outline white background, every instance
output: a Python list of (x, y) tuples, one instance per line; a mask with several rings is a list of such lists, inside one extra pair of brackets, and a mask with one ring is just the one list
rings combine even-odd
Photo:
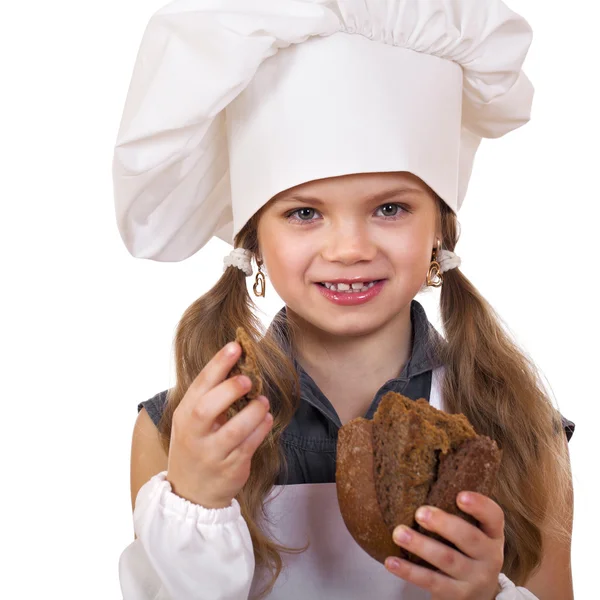
[[(111, 175), (112, 150), (140, 38), (149, 16), (163, 3), (156, 0), (106, 0), (98, 4), (67, 1), (12, 3), (2, 9), (0, 44), (2, 67), (0, 176), (2, 275), (1, 315), (2, 379), (1, 443), (4, 462), (0, 539), (3, 549), (1, 597), (87, 599), (121, 598), (116, 568), (119, 554), (133, 539), (129, 493), (129, 451), (137, 404), (174, 384), (171, 345), (176, 323), (187, 306), (216, 282), (229, 246), (216, 240), (183, 264), (162, 264), (130, 258), (122, 244), (114, 222)], [(598, 251), (599, 94), (598, 6), (591, 0), (550, 1), (512, 0), (511, 7), (528, 18), (536, 34), (525, 69), (537, 88), (532, 122), (500, 141), (484, 142), (477, 159), (470, 190), (460, 216), (463, 234), (457, 249), (466, 274), (495, 307), (550, 382), (560, 411), (578, 425), (570, 446), (575, 482), (575, 518), (572, 559), (576, 598), (597, 597), (597, 484), (598, 362)], [(261, 305), (268, 321), (280, 305), (270, 287)], [(435, 323), (437, 291), (420, 298)]]

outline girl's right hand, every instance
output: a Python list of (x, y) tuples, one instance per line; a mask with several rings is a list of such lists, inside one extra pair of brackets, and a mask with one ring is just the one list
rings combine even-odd
[(221, 349), (202, 370), (190, 386), (174, 413), (173, 417), (168, 460), (167, 478), (175, 494), (205, 508), (222, 508), (230, 506), (233, 498), (239, 493), (250, 475), (251, 458), (272, 427), (273, 418), (269, 411), (269, 403), (266, 397), (262, 396), (252, 401), (241, 411), (227, 422), (225, 415), (227, 409), (251, 389), (251, 382), (248, 377), (240, 375), (225, 379), (241, 355), (241, 346), (236, 342), (232, 342)]

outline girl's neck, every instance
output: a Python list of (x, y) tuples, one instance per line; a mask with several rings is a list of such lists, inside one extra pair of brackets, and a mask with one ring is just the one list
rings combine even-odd
[(295, 313), (287, 309), (288, 318), (294, 320), (302, 333), (295, 341), (295, 358), (305, 371), (309, 374), (337, 411), (343, 424), (352, 418), (365, 415), (378, 389), (388, 380), (399, 376), (411, 353), (412, 338), (411, 307), (409, 303), (395, 318), (380, 329), (359, 337), (349, 337), (331, 336), (300, 319)]

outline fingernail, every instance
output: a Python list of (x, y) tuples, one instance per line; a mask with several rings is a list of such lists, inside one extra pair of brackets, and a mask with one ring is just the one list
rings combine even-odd
[(429, 520), (431, 516), (431, 512), (430, 509), (424, 507), (420, 507), (416, 512), (415, 516), (418, 521), (425, 522)]
[(459, 502), (462, 504), (467, 505), (472, 503), (472, 497), (470, 494), (466, 493), (462, 493), (460, 494), (459, 495)]
[(235, 354), (237, 349), (237, 343), (235, 342), (231, 342), (226, 345), (225, 350), (226, 355), (231, 356)]
[(264, 396), (259, 396), (258, 399), (260, 402), (268, 408), (269, 407), (269, 403), (268, 399)]
[(400, 543), (405, 543), (409, 542), (412, 536), (409, 530), (404, 526), (400, 526), (395, 529), (393, 537), (395, 542)]
[(401, 563), (400, 563), (399, 559), (395, 558), (391, 558), (387, 560), (387, 564), (388, 568), (393, 569), (397, 569), (399, 568)]

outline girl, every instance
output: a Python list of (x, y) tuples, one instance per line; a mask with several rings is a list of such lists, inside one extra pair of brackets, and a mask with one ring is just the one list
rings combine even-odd
[[(134, 256), (164, 261), (183, 261), (215, 235), (234, 244), (220, 281), (183, 314), (175, 339), (177, 378), (175, 387), (140, 405), (132, 446), (132, 498), (136, 539), (120, 556), (120, 579), (125, 600), (286, 598), (453, 600), (572, 599), (570, 564), (572, 497), (567, 442), (575, 426), (554, 409), (534, 366), (507, 335), (493, 310), (459, 269), (457, 220), (480, 139), (502, 136), (528, 121), (533, 91), (521, 69), (532, 35), (526, 22), (500, 2), (389, 0), (178, 0), (155, 14), (146, 30), (132, 78), (114, 158), (117, 219), (124, 242)], [(391, 389), (414, 399), (423, 397), (443, 411), (464, 413), (478, 432), (494, 438), (504, 452), (495, 495), (459, 494), (456, 503), (479, 521), (479, 528), (439, 510), (417, 510), (416, 519), (456, 548), (398, 526), (394, 542), (429, 561), (438, 571), (389, 558), (383, 567), (356, 545), (343, 525), (335, 495), (335, 449), (339, 426), (358, 416), (372, 417), (383, 394)], [(255, 339), (266, 393), (227, 421), (223, 413), (250, 389), (248, 378), (227, 376), (241, 352), (232, 341), (240, 325)], [(253, 294), (265, 296), (266, 278), (286, 304), (264, 333), (245, 283), (253, 273), (252, 259), (258, 267)], [(441, 287), (440, 307), (444, 337), (437, 334), (414, 296), (429, 286)]]

